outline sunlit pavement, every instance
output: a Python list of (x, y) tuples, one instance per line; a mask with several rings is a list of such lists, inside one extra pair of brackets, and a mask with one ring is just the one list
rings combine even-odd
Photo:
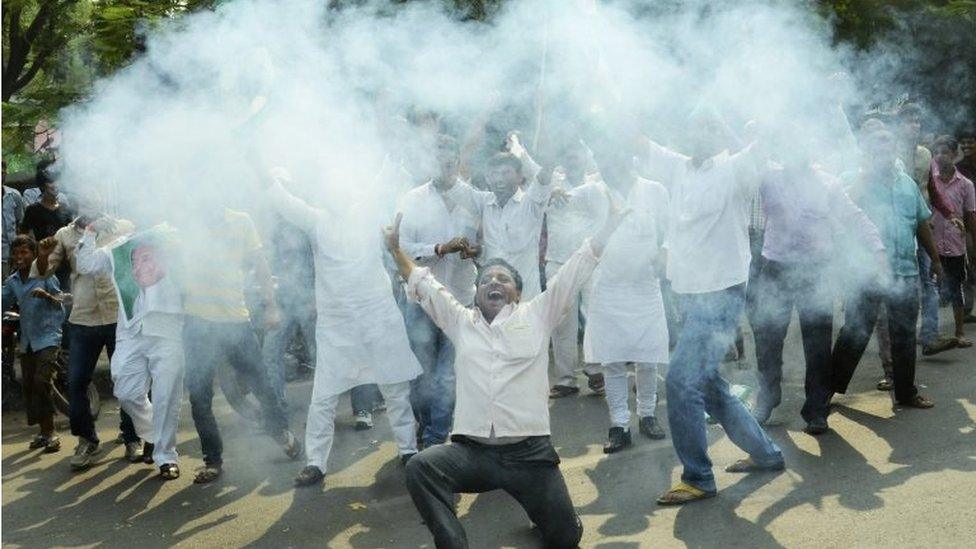
[[(803, 433), (799, 414), (802, 377), (798, 334), (793, 327), (787, 352), (787, 401), (776, 411), (770, 433), (785, 453), (789, 470), (779, 474), (731, 475), (722, 468), (742, 456), (717, 425), (708, 428), (720, 493), (717, 498), (679, 508), (656, 507), (653, 499), (680, 474), (670, 440), (650, 441), (634, 432), (635, 447), (608, 457), (600, 452), (609, 424), (604, 399), (584, 394), (552, 402), (553, 438), (563, 460), (562, 468), (585, 527), (583, 547), (888, 547), (893, 546), (972, 547), (976, 536), (976, 349), (953, 350), (933, 358), (920, 358), (917, 377), (924, 393), (937, 401), (935, 410), (894, 410), (889, 395), (873, 389), (881, 370), (873, 342), (848, 395), (836, 397), (830, 433), (815, 439)], [(184, 405), (179, 444), (183, 477), (167, 484), (157, 479), (155, 467), (122, 461), (123, 448), (114, 442), (119, 417), (112, 401), (105, 404), (98, 426), (103, 449), (94, 467), (76, 475), (67, 465), (75, 441), (64, 431), (62, 452), (50, 456), (26, 449), (33, 432), (26, 428), (22, 414), (3, 414), (2, 539), (4, 547), (160, 547), (174, 545), (209, 547), (287, 547), (291, 546), (416, 547), (433, 545), (403, 486), (403, 475), (384, 416), (378, 413), (373, 431), (355, 432), (348, 401), (342, 401), (336, 443), (324, 489), (293, 490), (292, 479), (303, 464), (287, 460), (272, 441), (241, 421), (219, 395), (215, 402), (225, 444), (225, 476), (211, 486), (192, 485), (192, 470), (202, 464), (188, 405)], [(539, 547), (539, 542), (523, 512), (505, 493), (462, 497), (460, 510), (472, 547)], [(289, 385), (293, 424), (302, 428), (310, 383)], [(734, 380), (752, 380), (754, 366), (749, 358), (742, 369), (727, 364), (726, 371)]]

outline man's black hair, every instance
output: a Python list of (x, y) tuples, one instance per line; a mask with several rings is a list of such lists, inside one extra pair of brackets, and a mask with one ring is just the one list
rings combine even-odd
[(932, 152), (935, 152), (941, 148), (948, 148), (954, 155), (958, 149), (958, 141), (953, 136), (947, 135), (941, 135), (933, 141)]
[(53, 158), (40, 161), (36, 166), (35, 173), (35, 182), (38, 187), (46, 185), (57, 180), (51, 168), (54, 163)]
[(499, 166), (507, 165), (520, 174), (523, 168), (523, 163), (518, 157), (511, 153), (505, 152), (498, 152), (487, 160), (487, 167), (490, 169)]
[(906, 103), (900, 107), (897, 113), (897, 118), (901, 121), (913, 116), (922, 117), (924, 113), (922, 108), (917, 103)]
[(11, 251), (19, 247), (29, 247), (36, 256), (38, 250), (38, 246), (36, 240), (32, 236), (25, 234), (20, 234), (14, 238), (10, 245), (10, 249)]
[(500, 258), (495, 258), (487, 261), (479, 266), (477, 274), (477, 280), (480, 282), (483, 272), (492, 267), (501, 267), (509, 271), (515, 282), (517, 290), (521, 293), (523, 289), (523, 281), (521, 276), (517, 269), (505, 260)]

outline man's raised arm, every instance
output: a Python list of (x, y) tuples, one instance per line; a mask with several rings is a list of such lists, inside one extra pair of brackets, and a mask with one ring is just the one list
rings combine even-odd
[(443, 330), (448, 337), (453, 339), (458, 325), (469, 311), (454, 298), (446, 288), (435, 279), (428, 269), (418, 266), (401, 248), (399, 243), (402, 214), (398, 213), (392, 226), (384, 228), (384, 239), (388, 249), (393, 257), (399, 274), (407, 283), (407, 295), (419, 304), (437, 326)]

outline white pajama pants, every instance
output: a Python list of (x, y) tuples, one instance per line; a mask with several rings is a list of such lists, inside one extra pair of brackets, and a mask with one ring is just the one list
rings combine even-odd
[[(111, 371), (114, 384), (114, 393), (122, 408), (131, 416), (137, 435), (143, 440), (154, 444), (153, 458), (157, 466), (177, 463), (176, 438), (178, 429), (183, 389), (184, 363), (184, 353), (182, 340), (140, 335), (133, 338), (117, 341), (111, 364)], [(151, 388), (152, 402), (147, 397)]]
[[(583, 290), (579, 293), (563, 319), (553, 330), (551, 334), (551, 339), (553, 358), (553, 385), (572, 387), (578, 387), (577, 378), (581, 370), (590, 373), (596, 373), (595, 368), (581, 367), (579, 356), (579, 344), (578, 340), (580, 324), (579, 312), (582, 307), (584, 311), (589, 292), (589, 284), (586, 284)], [(547, 281), (551, 280), (563, 265), (559, 262), (549, 261), (545, 265)]]
[[(629, 431), (631, 415), (628, 403), (629, 388), (627, 362), (616, 362), (604, 364), (605, 394), (612, 427), (621, 427)], [(634, 364), (637, 393), (636, 405), (638, 417), (654, 416), (657, 402), (657, 365), (652, 363), (644, 363), (638, 362)]]
[[(305, 437), (305, 445), (307, 457), (307, 465), (314, 466), (324, 473), (334, 440), (336, 410), (339, 399), (339, 394), (324, 394), (329, 381), (317, 379), (320, 369), (316, 369), (316, 377), (309, 407)], [(417, 452), (415, 421), (409, 398), (410, 392), (410, 382), (406, 381), (392, 384), (377, 384), (386, 404), (386, 413), (400, 456)]]

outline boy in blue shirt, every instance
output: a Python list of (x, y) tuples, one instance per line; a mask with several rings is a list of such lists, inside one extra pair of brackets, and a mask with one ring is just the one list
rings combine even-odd
[(20, 360), (22, 371), (22, 381), (28, 425), (39, 425), (39, 432), (28, 446), (32, 449), (43, 448), (45, 453), (52, 453), (60, 450), (61, 443), (54, 426), (54, 408), (51, 396), (51, 381), (55, 370), (61, 339), (61, 326), (64, 319), (64, 302), (70, 295), (61, 293), (57, 278), (53, 276), (43, 279), (29, 277), (31, 265), (37, 253), (37, 243), (31, 236), (19, 235), (11, 243), (10, 252), (14, 273), (3, 283), (2, 296), (2, 307), (5, 312), (18, 305), (20, 312)]

